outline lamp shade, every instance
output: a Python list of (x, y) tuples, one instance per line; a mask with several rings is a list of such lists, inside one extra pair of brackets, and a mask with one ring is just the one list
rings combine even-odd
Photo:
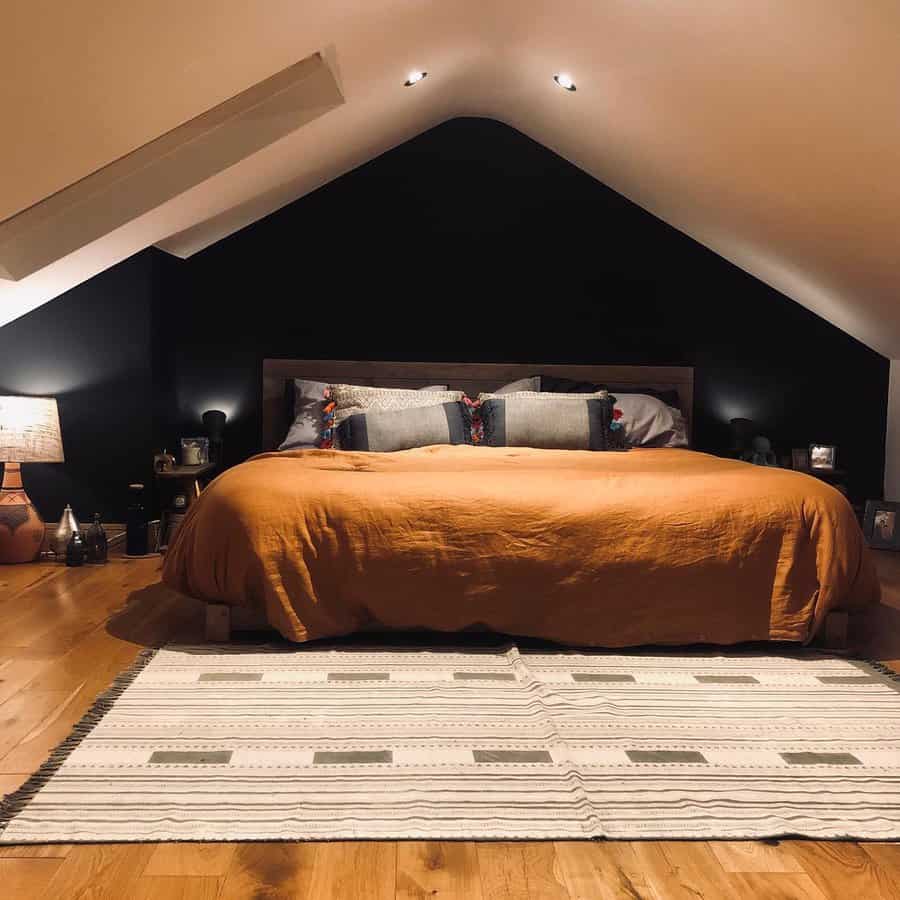
[(56, 399), (16, 396), (0, 396), (0, 462), (43, 462), (47, 463), (64, 462), (64, 458)]
[(211, 441), (216, 442), (222, 442), (224, 430), (227, 419), (226, 413), (220, 410), (208, 410), (202, 414), (202, 421)]

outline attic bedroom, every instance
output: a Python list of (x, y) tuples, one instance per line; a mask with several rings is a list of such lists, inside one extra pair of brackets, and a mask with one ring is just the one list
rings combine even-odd
[(575, 898), (900, 898), (900, 317), (898, 64), (891, 45), (900, 10), (885, 3), (703, 4), (358, 4), (89, 3), (70, 9), (25, 5), (7, 11), (12, 40), (0, 64), (4, 121), (16, 124), (0, 153), (0, 873), (16, 897)]

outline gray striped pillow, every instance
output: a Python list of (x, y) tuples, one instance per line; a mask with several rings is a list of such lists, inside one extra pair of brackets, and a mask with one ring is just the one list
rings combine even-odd
[(603, 451), (617, 448), (610, 426), (612, 421), (612, 401), (608, 398), (586, 396), (550, 400), (545, 397), (511, 395), (486, 399), (480, 405), (480, 414), (483, 426), (483, 442), (486, 446), (505, 447), (528, 447), (546, 449), (574, 449)]
[(431, 445), (448, 444), (472, 444), (471, 415), (463, 402), (448, 402), (443, 404), (417, 408), (386, 410), (373, 409), (349, 415), (338, 427), (341, 450), (356, 450), (376, 452), (390, 452)]

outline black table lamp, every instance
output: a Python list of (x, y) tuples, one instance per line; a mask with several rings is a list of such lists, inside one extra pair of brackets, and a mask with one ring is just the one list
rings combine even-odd
[(220, 410), (208, 410), (202, 414), (202, 421), (208, 435), (210, 442), (211, 460), (219, 466), (222, 462), (222, 452), (224, 433), (227, 417), (226, 413)]
[(729, 424), (731, 429), (732, 443), (731, 451), (733, 455), (739, 457), (741, 453), (748, 449), (752, 440), (756, 435), (756, 424), (750, 419), (737, 417), (730, 420)]

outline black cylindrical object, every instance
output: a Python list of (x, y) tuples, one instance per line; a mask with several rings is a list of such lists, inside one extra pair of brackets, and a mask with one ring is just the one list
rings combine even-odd
[(132, 499), (128, 509), (126, 528), (126, 555), (131, 556), (143, 556), (148, 554), (148, 530), (147, 517), (143, 502), (144, 484), (130, 484), (129, 489), (132, 495)]

